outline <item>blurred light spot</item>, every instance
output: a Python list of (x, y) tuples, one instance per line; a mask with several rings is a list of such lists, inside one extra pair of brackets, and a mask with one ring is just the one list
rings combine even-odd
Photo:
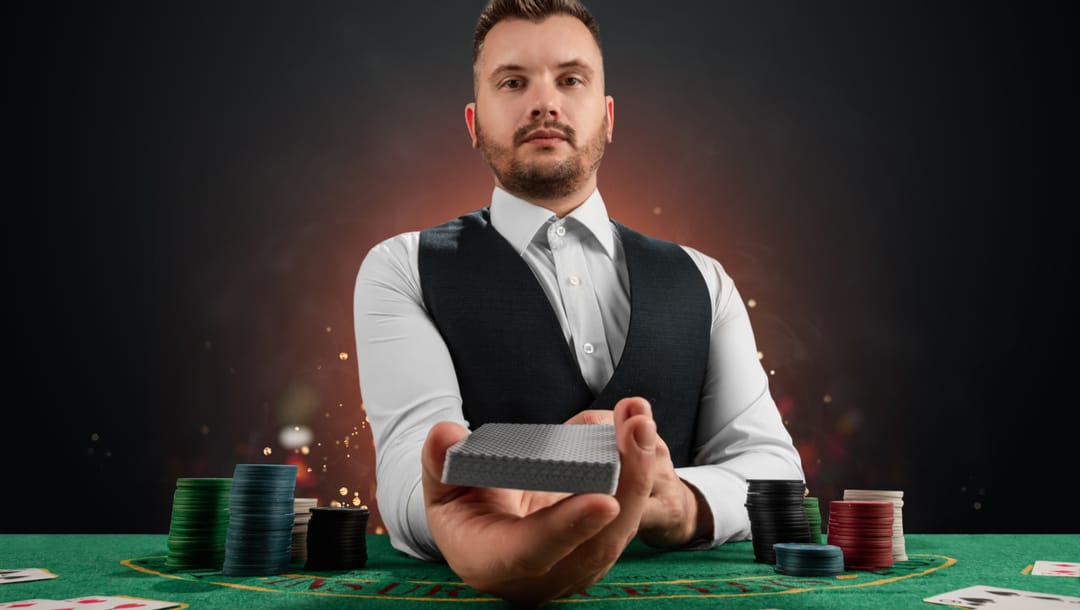
[(978, 501), (975, 501), (973, 505), (974, 510), (980, 510), (982, 507), (982, 503)]
[(757, 356), (759, 360), (763, 360), (764, 356), (763, 352), (759, 351), (757, 352)]
[(375, 534), (377, 534), (381, 535), (385, 533), (385, 531), (383, 527), (378, 525), (375, 529)]
[(660, 216), (662, 212), (662, 208), (658, 206), (654, 207), (653, 211), (654, 215)]
[(287, 449), (298, 449), (310, 443), (313, 439), (313, 433), (311, 429), (305, 426), (290, 426), (280, 429), (278, 440), (280, 445)]
[(751, 298), (747, 300), (747, 306), (752, 309), (756, 307), (757, 303), (755, 299)]
[(355, 506), (360, 506), (362, 503), (361, 499), (358, 497), (354, 497), (351, 503)]
[(832, 398), (831, 394), (825, 394), (823, 397), (823, 402), (827, 404), (829, 404), (832, 402)]
[(348, 493), (348, 489), (344, 486), (339, 489), (339, 494), (345, 497)]
[(769, 374), (771, 375), (775, 375), (775, 370), (771, 369), (770, 368)]
[(342, 361), (347, 361), (348, 359), (348, 353), (343, 351), (339, 353), (339, 359)]
[(203, 424), (200, 428), (200, 434), (204, 436), (208, 435), (209, 431), (209, 426), (205, 424)]
[(95, 442), (99, 440), (99, 436), (97, 433), (93, 433), (90, 435), (90, 439)]
[(332, 327), (330, 326), (326, 326), (325, 328), (325, 332), (329, 333), (332, 332)]
[(271, 455), (272, 452), (271, 447), (267, 446), (263, 448), (263, 453), (266, 457), (267, 456)]
[(310, 454), (310, 447), (306, 445), (300, 448), (300, 450), (301, 454), (306, 455)]
[(207, 351), (208, 350), (212, 349), (212, 342), (209, 340), (205, 340), (204, 343), (204, 347)]

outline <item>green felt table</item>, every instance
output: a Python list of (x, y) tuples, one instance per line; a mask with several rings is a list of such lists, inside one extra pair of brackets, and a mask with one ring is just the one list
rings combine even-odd
[[(777, 575), (770, 565), (755, 562), (750, 542), (733, 543), (707, 551), (660, 552), (634, 542), (604, 579), (586, 591), (554, 601), (550, 607), (639, 609), (666, 608), (938, 608), (921, 600), (927, 596), (979, 584), (1080, 597), (1080, 579), (1030, 575), (1030, 566), (1037, 560), (1080, 562), (1080, 535), (907, 535), (905, 541), (909, 559), (883, 571), (850, 571), (833, 578), (803, 578)], [(258, 577), (226, 577), (219, 571), (173, 572), (165, 568), (166, 535), (78, 535), (0, 534), (0, 569), (40, 567), (59, 575), (56, 579), (0, 585), (0, 602), (37, 598), (62, 599), (86, 595), (122, 595), (180, 602), (183, 607), (216, 609), (333, 608), (439, 608), (466, 603), (468, 608), (509, 608), (508, 604), (468, 588), (442, 563), (416, 561), (394, 550), (384, 535), (368, 535), (368, 561), (364, 569), (342, 572), (306, 572), (299, 565), (283, 575)]]

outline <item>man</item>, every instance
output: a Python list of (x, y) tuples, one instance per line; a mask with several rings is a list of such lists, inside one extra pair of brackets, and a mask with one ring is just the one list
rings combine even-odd
[[(470, 586), (516, 602), (535, 604), (584, 589), (603, 577), (634, 535), (656, 548), (703, 548), (750, 537), (745, 503), (747, 478), (803, 479), (800, 459), (771, 399), (746, 312), (732, 281), (718, 262), (690, 248), (649, 238), (610, 220), (597, 186), (597, 169), (614, 127), (614, 100), (604, 94), (604, 73), (597, 23), (577, 0), (493, 0), (481, 15), (474, 40), (474, 100), (464, 110), (471, 141), (491, 170), (496, 184), (490, 206), (435, 228), (398, 235), (372, 248), (359, 270), (355, 296), (357, 351), (362, 390), (375, 441), (380, 510), (395, 547), (418, 558), (443, 558)], [(446, 486), (439, 481), (446, 449), (480, 424), (485, 422), (614, 423), (622, 468), (616, 494), (562, 494)]]

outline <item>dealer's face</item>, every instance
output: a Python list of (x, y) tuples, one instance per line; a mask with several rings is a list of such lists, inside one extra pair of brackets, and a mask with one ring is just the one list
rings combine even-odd
[(489, 31), (476, 63), (476, 101), (466, 106), (466, 119), (473, 142), (491, 168), (498, 184), (510, 192), (528, 199), (554, 199), (596, 188), (596, 171), (613, 128), (613, 99), (604, 95), (603, 65), (600, 50), (588, 29), (579, 19), (565, 15), (554, 15), (539, 23), (518, 19), (502, 20)]

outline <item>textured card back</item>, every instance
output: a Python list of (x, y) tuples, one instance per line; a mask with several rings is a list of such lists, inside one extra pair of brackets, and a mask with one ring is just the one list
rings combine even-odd
[(613, 424), (536, 424), (486, 423), (447, 450), (442, 479), (445, 484), (480, 487), (494, 487), (557, 492), (614, 494), (617, 487), (620, 465)]

